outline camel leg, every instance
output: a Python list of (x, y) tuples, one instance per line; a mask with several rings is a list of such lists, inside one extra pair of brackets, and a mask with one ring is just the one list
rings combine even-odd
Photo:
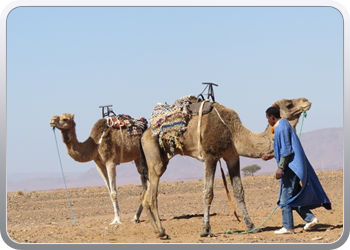
[(109, 193), (110, 193), (110, 190), (108, 178), (107, 170), (105, 165), (99, 162), (95, 161), (97, 169), (97, 170), (103, 179), (105, 183)]
[(214, 196), (213, 193), (213, 189), (214, 179), (217, 161), (214, 157), (208, 157), (205, 161), (205, 180), (203, 192), (204, 214), (202, 228), (201, 237), (210, 237), (214, 236), (211, 231), (210, 220), (209, 222), (210, 207)]
[(146, 190), (146, 192), (144, 198), (142, 202), (143, 208), (145, 208), (146, 213), (150, 221), (155, 233), (159, 235), (159, 230), (155, 220), (155, 218), (151, 210), (150, 206), (151, 202), (149, 198), (149, 195)]
[[(121, 223), (120, 220), (119, 209), (118, 204), (116, 198), (117, 197), (116, 192), (115, 177), (116, 175), (115, 170), (115, 166), (112, 171), (108, 171), (105, 165), (99, 161), (95, 161), (97, 168), (97, 169), (99, 173), (103, 179), (105, 183), (112, 201), (114, 209), (115, 215), (115, 217), (111, 224)], [(109, 172), (113, 172), (114, 169), (114, 174)], [(109, 181), (113, 179), (115, 180), (113, 181)], [(112, 193), (114, 190), (114, 194)], [(115, 196), (115, 201), (114, 199)], [(111, 178), (110, 176), (111, 174)]]
[(132, 220), (131, 221), (131, 222), (140, 223), (140, 217), (142, 213), (143, 209), (142, 203), (141, 203), (136, 214)]
[(139, 158), (137, 159), (134, 160), (134, 161), (138, 171), (139, 172), (142, 185), (142, 193), (140, 199), (140, 201), (141, 203), (137, 212), (133, 219), (130, 221), (138, 223), (140, 222), (140, 217), (143, 210), (142, 202), (145, 192), (147, 188), (147, 179), (145, 179), (142, 175), (141, 169), (142, 169), (141, 159)]
[(164, 164), (161, 160), (157, 161), (153, 161), (147, 160), (148, 170), (148, 177), (149, 179), (147, 183), (147, 189), (145, 192), (143, 202), (142, 204), (145, 209), (153, 227), (155, 232), (161, 238), (166, 239), (170, 238), (166, 234), (159, 217), (158, 208), (158, 203), (157, 199), (158, 193), (159, 181), (161, 176), (165, 170)]
[[(149, 167), (149, 180), (146, 192), (142, 203), (146, 211), (154, 229), (160, 238), (165, 239), (169, 239), (169, 236), (166, 234), (161, 222), (158, 211), (158, 199), (157, 201), (159, 182), (160, 178), (164, 171), (161, 172), (161, 174), (157, 173), (158, 172), (153, 170), (155, 169)], [(162, 168), (163, 164), (162, 162), (158, 162), (158, 164), (153, 165), (157, 169)]]
[(227, 165), (231, 181), (231, 184), (233, 188), (234, 197), (235, 197), (238, 203), (238, 205), (242, 213), (244, 222), (245, 222), (247, 229), (250, 230), (254, 228), (255, 227), (250, 218), (246, 207), (244, 196), (244, 191), (240, 175), (240, 165), (239, 158), (238, 156), (236, 157), (228, 158), (224, 159)]
[(148, 175), (147, 188), (145, 192), (143, 197), (142, 204), (154, 229), (155, 233), (162, 239), (168, 239), (169, 237), (165, 233), (165, 231), (161, 223), (158, 212), (157, 198), (159, 182), (160, 178), (165, 171), (168, 163), (168, 160), (165, 153), (161, 150), (158, 143), (150, 134), (148, 129), (144, 134), (141, 140), (141, 149), (143, 153), (141, 155), (143, 162), (147, 162), (146, 166), (144, 166), (148, 168)]
[(119, 209), (117, 197), (116, 182), (116, 164), (114, 163), (107, 163), (107, 171), (109, 184), (110, 190), (110, 197), (112, 201), (114, 209), (115, 215), (114, 219), (110, 224), (110, 225), (115, 224), (121, 224), (121, 221)]

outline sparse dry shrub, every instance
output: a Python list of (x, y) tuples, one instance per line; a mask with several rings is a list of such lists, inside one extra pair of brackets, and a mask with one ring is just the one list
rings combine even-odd
[(19, 190), (15, 193), (18, 195), (24, 195), (23, 191), (21, 190)]

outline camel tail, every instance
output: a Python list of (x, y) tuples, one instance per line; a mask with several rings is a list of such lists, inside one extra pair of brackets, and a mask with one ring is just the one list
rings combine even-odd
[(141, 141), (140, 139), (140, 147), (141, 163), (141, 178), (145, 180), (148, 180), (148, 167), (144, 152)]

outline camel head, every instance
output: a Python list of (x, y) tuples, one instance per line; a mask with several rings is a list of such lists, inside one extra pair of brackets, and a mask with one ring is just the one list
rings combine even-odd
[(281, 117), (286, 119), (290, 122), (291, 126), (295, 129), (296, 126), (302, 113), (308, 111), (311, 107), (311, 102), (309, 101), (305, 98), (297, 98), (295, 99), (282, 99), (278, 101), (275, 102), (272, 106), (278, 107), (280, 110)]
[(74, 128), (75, 128), (74, 115), (74, 114), (65, 113), (60, 116), (53, 116), (50, 121), (50, 125), (51, 127), (55, 127), (60, 130), (68, 130)]

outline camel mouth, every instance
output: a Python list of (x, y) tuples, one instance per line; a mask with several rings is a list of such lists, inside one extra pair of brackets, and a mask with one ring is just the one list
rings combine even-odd
[(292, 116), (296, 119), (300, 117), (302, 113), (303, 113), (310, 110), (311, 106), (311, 104), (308, 104), (304, 106), (304, 108), (303, 106), (301, 110), (296, 110), (293, 114), (292, 112)]
[(52, 127), (56, 127), (56, 124), (55, 123), (51, 123), (50, 121), (50, 126)]
[(309, 111), (311, 108), (311, 103), (309, 104), (303, 108), (303, 112)]

